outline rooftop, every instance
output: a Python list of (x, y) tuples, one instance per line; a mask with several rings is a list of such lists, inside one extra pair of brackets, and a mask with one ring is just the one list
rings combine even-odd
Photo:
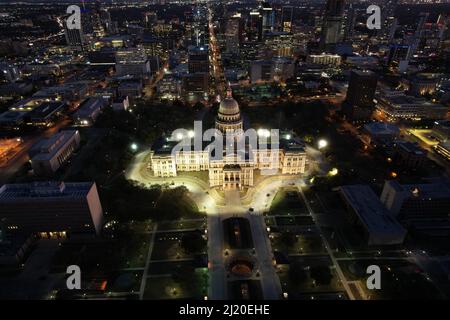
[(44, 139), (38, 142), (32, 149), (39, 152), (32, 159), (32, 161), (43, 160), (48, 160), (54, 157), (54, 156), (63, 146), (77, 135), (79, 135), (79, 132), (75, 130), (65, 130), (53, 135), (49, 139)]
[(384, 206), (372, 189), (367, 185), (349, 185), (345, 186), (341, 186), (340, 189), (341, 193), (348, 203), (359, 217), (361, 221), (366, 227), (369, 232), (384, 234), (401, 233), (405, 232), (404, 228), (396, 221), (394, 217), (390, 216), (389, 211)]
[(100, 109), (104, 106), (104, 100), (101, 98), (90, 98), (83, 101), (74, 115), (81, 118), (89, 116)]
[(371, 134), (375, 135), (386, 134), (396, 135), (400, 133), (400, 132), (399, 128), (395, 125), (383, 122), (374, 122), (364, 125), (364, 129)]
[(421, 148), (421, 147), (414, 143), (403, 141), (399, 141), (398, 143), (397, 141), (397, 146), (405, 151), (409, 153), (413, 153), (416, 155), (426, 155), (426, 151)]
[(4, 202), (10, 200), (15, 200), (37, 198), (85, 198), (95, 183), (93, 182), (70, 183), (49, 181), (47, 182), (36, 182), (24, 184), (5, 184), (0, 189), (0, 202)]
[(55, 102), (46, 102), (31, 111), (28, 115), (31, 119), (38, 118), (46, 118), (65, 107), (65, 103), (63, 102), (53, 101)]
[(422, 199), (450, 198), (450, 188), (446, 185), (442, 183), (417, 184), (401, 184), (395, 180), (391, 180), (386, 182), (398, 192), (409, 192), (411, 197), (414, 197)]

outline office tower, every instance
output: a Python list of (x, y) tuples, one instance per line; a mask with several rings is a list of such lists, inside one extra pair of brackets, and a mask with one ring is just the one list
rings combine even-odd
[(239, 47), (242, 41), (243, 33), (242, 20), (240, 14), (236, 14), (229, 18), (227, 23), (225, 37), (226, 35), (226, 42), (227, 52), (235, 54), (239, 53)]
[(448, 218), (448, 214), (450, 209), (450, 190), (448, 186), (441, 183), (417, 184), (401, 184), (395, 180), (390, 181), (386, 181), (380, 198), (382, 202), (391, 213), (393, 215), (403, 220), (410, 220), (440, 218)]
[(69, 29), (68, 26), (68, 22), (67, 17), (65, 18), (63, 22), (64, 25), (65, 37), (67, 45), (75, 49), (79, 49), (83, 50), (84, 46), (86, 45), (86, 41), (84, 33), (83, 23), (81, 23), (81, 28), (79, 29)]
[(63, 237), (76, 234), (99, 234), (103, 226), (103, 211), (95, 182), (72, 183), (58, 182), (36, 182), (24, 184), (5, 184), (0, 189), (0, 220), (6, 226), (24, 233), (37, 233), (41, 237), (51, 237), (56, 236)]
[(402, 61), (406, 61), (408, 54), (410, 50), (410, 46), (406, 45), (397, 45), (395, 44), (390, 46), (390, 49), (387, 62), (387, 65), (390, 66), (397, 64), (399, 66)]
[(94, 32), (95, 20), (96, 22), (95, 16), (95, 12), (96, 12), (95, 8), (87, 7), (84, 0), (82, 0), (81, 17), (81, 23), (84, 34), (93, 34)]
[(255, 83), (268, 82), (272, 81), (273, 77), (272, 76), (272, 71), (273, 65), (271, 60), (256, 60), (258, 61), (253, 61), (251, 62), (250, 71), (250, 75), (251, 83)]
[(390, 27), (388, 37), (388, 42), (391, 43), (394, 41), (396, 30), (397, 32), (398, 24), (398, 20), (397, 18), (393, 18), (392, 21), (388, 22), (390, 23)]
[(356, 20), (357, 15), (356, 10), (353, 5), (354, 4), (350, 4), (347, 13), (345, 27), (345, 32), (344, 36), (346, 40), (352, 38), (354, 34), (354, 32)]
[(419, 47), (424, 29), (424, 26), (428, 19), (429, 15), (429, 13), (421, 13), (420, 16), (418, 24), (414, 34), (411, 40), (411, 44), (406, 59), (408, 62), (415, 55)]
[(262, 31), (263, 35), (264, 35), (273, 31), (274, 25), (274, 20), (275, 14), (273, 9), (270, 5), (269, 3), (263, 3), (261, 10), (262, 20)]
[(328, 0), (326, 6), (324, 18), (322, 25), (322, 32), (320, 41), (320, 45), (321, 49), (328, 49), (329, 45), (333, 45), (338, 43), (342, 41), (342, 30), (344, 15), (344, 10), (345, 0)]
[(191, 74), (200, 72), (203, 73), (209, 73), (209, 58), (208, 49), (205, 45), (201, 47), (193, 47), (189, 48), (188, 69)]
[(152, 12), (145, 12), (143, 17), (144, 19), (144, 27), (147, 29), (152, 29), (155, 24), (156, 24), (158, 19), (157, 14), (158, 13)]
[(14, 82), (20, 80), (20, 72), (18, 68), (14, 65), (0, 62), (0, 83), (3, 82)]
[(282, 31), (285, 32), (290, 32), (292, 31), (293, 13), (293, 9), (295, 9), (291, 6), (283, 6), (282, 9), (282, 17), (281, 21), (282, 25)]
[(150, 76), (150, 63), (148, 58), (144, 51), (136, 48), (131, 49), (123, 50), (116, 52), (116, 72), (118, 76), (131, 75), (138, 78), (144, 78)]
[(377, 75), (371, 71), (363, 70), (365, 71), (353, 70), (351, 73), (346, 99), (343, 104), (342, 109), (343, 113), (349, 118), (355, 121), (363, 120), (369, 120), (372, 113), (373, 112), (374, 102), (373, 102), (377, 85)]
[(438, 19), (437, 23), (439, 28), (440, 28), (440, 49), (443, 50), (450, 48), (450, 15), (448, 14), (441, 14)]
[(103, 10), (100, 10), (100, 19), (105, 28), (106, 29), (111, 23), (111, 16), (109, 11), (105, 9), (101, 9)]
[(398, 21), (395, 16), (395, 12), (397, 4), (397, 0), (386, 0), (382, 8), (381, 13), (381, 31), (380, 33), (383, 38), (389, 42), (393, 40), (398, 23)]
[(261, 41), (262, 39), (262, 16), (260, 12), (256, 11), (255, 11), (250, 12), (250, 13), (248, 29), (249, 32), (247, 33), (249, 37), (249, 40), (254, 40)]
[(100, 18), (100, 22), (103, 27), (103, 30), (108, 34), (114, 34), (118, 33), (117, 22), (118, 21), (112, 21), (111, 19), (111, 15), (108, 10), (104, 9), (102, 9), (99, 14)]

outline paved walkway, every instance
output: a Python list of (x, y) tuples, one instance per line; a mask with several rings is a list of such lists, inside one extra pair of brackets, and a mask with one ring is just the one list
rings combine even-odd
[(143, 300), (148, 274), (149, 267), (153, 250), (154, 246), (156, 233), (158, 224), (156, 222), (153, 228), (153, 229), (150, 243), (145, 266), (144, 271), (144, 273), (142, 277), (139, 295), (140, 300)]
[[(350, 299), (351, 300), (355, 300), (355, 297), (352, 291), (338, 262), (334, 256), (334, 254), (325, 236), (324, 237), (322, 232), (321, 232), (321, 236), (326, 249), (328, 254), (332, 261), (336, 269), (336, 271), (340, 280)], [(315, 214), (310, 205), (303, 192), (302, 187), (301, 185), (297, 185), (297, 187), (302, 198), (308, 210), (312, 217), (316, 220)], [(321, 229), (319, 225), (317, 225), (317, 226), (320, 232), (321, 230)]]

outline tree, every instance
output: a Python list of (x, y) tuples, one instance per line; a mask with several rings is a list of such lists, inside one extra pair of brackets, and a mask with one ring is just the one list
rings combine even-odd
[(288, 274), (289, 279), (292, 283), (293, 285), (297, 286), (305, 282), (307, 278), (307, 274), (304, 268), (302, 263), (298, 261), (294, 261), (294, 262), (290, 264)]
[(194, 232), (190, 232), (183, 235), (181, 241), (181, 246), (183, 250), (190, 254), (197, 253), (201, 252), (206, 246), (206, 241), (199, 230), (198, 230)]
[(197, 276), (195, 272), (195, 268), (193, 266), (185, 264), (179, 264), (181, 265), (177, 265), (177, 266), (172, 274), (172, 279), (179, 284), (182, 288), (187, 289), (192, 286), (196, 284), (197, 280)]
[(315, 266), (311, 267), (310, 272), (310, 274), (311, 278), (315, 280), (318, 285), (328, 285), (330, 284), (333, 277), (330, 270), (329, 266), (325, 265), (318, 265), (320, 266)]
[(290, 232), (283, 232), (281, 235), (280, 239), (283, 244), (289, 248), (293, 247), (296, 244), (297, 240), (296, 235)]
[(155, 204), (155, 207), (152, 211), (151, 215), (152, 219), (157, 221), (166, 220), (176, 220), (183, 217), (193, 217), (198, 214), (198, 209), (194, 202), (187, 196), (188, 190), (185, 186), (181, 186), (172, 189), (166, 188)]
[(201, 111), (204, 107), (204, 104), (200, 102), (198, 102), (193, 106), (193, 110), (197, 112)]

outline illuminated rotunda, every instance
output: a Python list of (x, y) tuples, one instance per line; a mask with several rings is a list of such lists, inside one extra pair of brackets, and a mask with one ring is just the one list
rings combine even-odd
[[(292, 175), (300, 175), (305, 173), (307, 165), (307, 157), (304, 144), (293, 138), (293, 134), (280, 134), (279, 144), (275, 145), (248, 149), (245, 156), (238, 156), (237, 152), (225, 153), (225, 146), (223, 156), (218, 159), (211, 156), (210, 151), (206, 148), (200, 151), (196, 150), (183, 150), (172, 153), (174, 146), (180, 141), (174, 138), (166, 139), (162, 145), (156, 144), (152, 147), (147, 167), (155, 177), (175, 177), (180, 172), (208, 171), (209, 181), (209, 186), (225, 190), (246, 188), (254, 186), (255, 176), (271, 169), (275, 174)], [(238, 102), (233, 97), (231, 88), (228, 88), (226, 96), (221, 102), (214, 126), (225, 136), (232, 136), (234, 141), (239, 139), (244, 135), (243, 123)]]

